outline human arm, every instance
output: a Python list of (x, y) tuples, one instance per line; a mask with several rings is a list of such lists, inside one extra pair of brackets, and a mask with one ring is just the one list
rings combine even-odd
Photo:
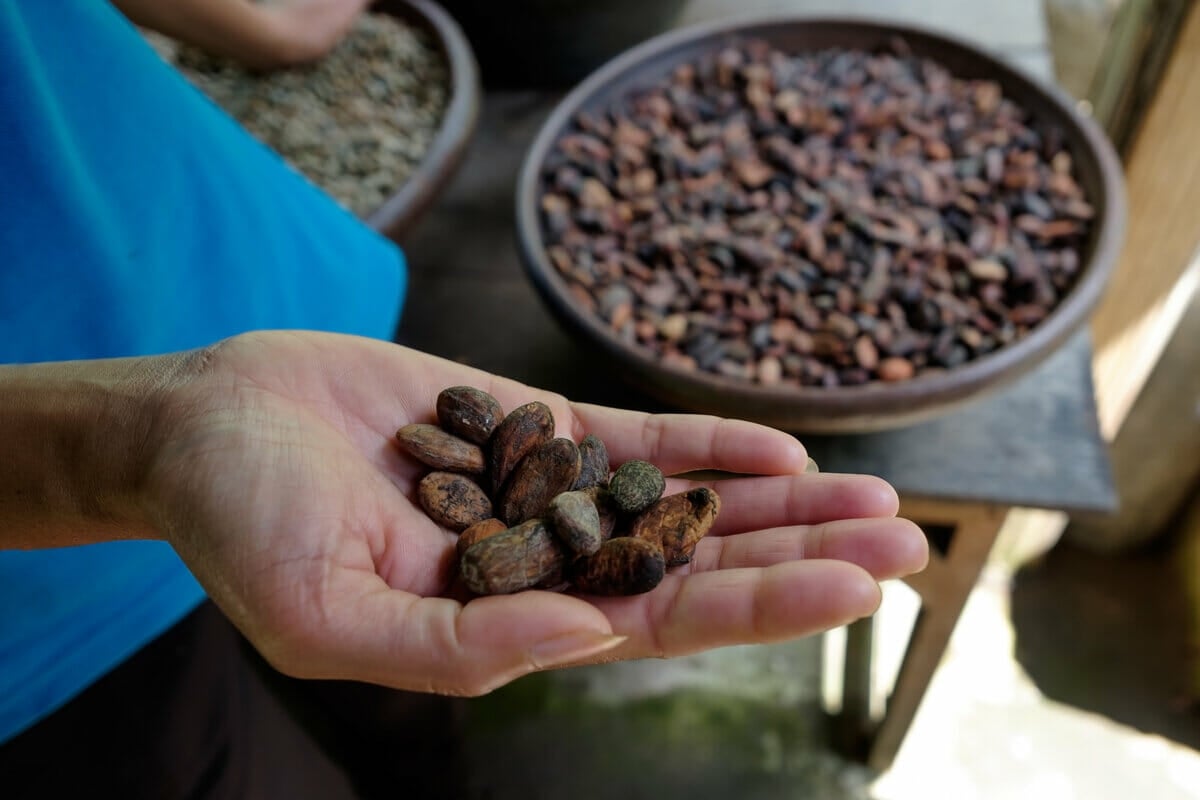
[(303, 63), (321, 58), (336, 46), (371, 0), (291, 0), (287, 2), (266, 4), (242, 0), (114, 0), (114, 5), (134, 23), (216, 54), (227, 56), (251, 68), (268, 69)]
[[(0, 369), (0, 441), (15, 435), (16, 457), (0, 468), (0, 533), (4, 546), (45, 546), (126, 536), (160, 537), (170, 542), (218, 605), (277, 669), (302, 677), (353, 679), (402, 688), (454, 694), (482, 693), (531, 671), (587, 660), (678, 655), (727, 644), (776, 641), (834, 627), (873, 612), (879, 600), (878, 580), (919, 570), (927, 558), (924, 536), (911, 523), (893, 518), (898, 502), (889, 485), (869, 477), (804, 474), (805, 450), (788, 435), (747, 423), (690, 415), (649, 415), (566, 402), (564, 398), (391, 344), (331, 334), (271, 332), (239, 336), (206, 350), (155, 358)], [(613, 463), (643, 457), (673, 475), (703, 467), (764, 476), (721, 481), (722, 515), (692, 560), (645, 596), (593, 600), (539, 591), (460, 602), (446, 596), (452, 572), (454, 536), (430, 521), (413, 501), (420, 468), (394, 447), (391, 434), (405, 423), (430, 420), (437, 391), (462, 383), (491, 392), (507, 410), (536, 399), (552, 407), (560, 434), (577, 440), (590, 431), (607, 443)], [(687, 486), (675, 478), (669, 492)]]

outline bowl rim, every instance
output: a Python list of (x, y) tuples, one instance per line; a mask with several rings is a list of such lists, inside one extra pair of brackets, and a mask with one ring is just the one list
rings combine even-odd
[(368, 11), (394, 15), (420, 26), (433, 35), (435, 45), (445, 59), (450, 75), (450, 99), (433, 140), (417, 166), (400, 187), (377, 208), (365, 216), (364, 221), (371, 228), (395, 241), (401, 240), (429, 207), (460, 165), (478, 122), (482, 92), (480, 75), (476, 57), (463, 31), (450, 14), (433, 0), (388, 0), (374, 4)]
[[(1120, 251), (1126, 216), (1123, 170), (1117, 154), (1096, 121), (1080, 112), (1065, 91), (1005, 62), (971, 41), (938, 29), (847, 14), (768, 13), (705, 22), (660, 34), (606, 62), (559, 101), (539, 130), (523, 161), (516, 188), (517, 244), (527, 273), (554, 312), (582, 330), (614, 360), (648, 373), (669, 376), (676, 384), (676, 396), (695, 390), (725, 393), (731, 398), (780, 409), (791, 404), (797, 414), (844, 416), (896, 412), (905, 401), (946, 404), (965, 399), (985, 386), (1008, 382), (1040, 363), (1082, 325), (1100, 299)], [(596, 316), (573, 305), (565, 281), (549, 262), (537, 212), (540, 167), (576, 112), (611, 83), (633, 75), (648, 59), (710, 40), (753, 35), (757, 28), (799, 26), (858, 29), (883, 36), (917, 37), (957, 50), (963, 55), (984, 62), (1007, 90), (1015, 84), (1023, 94), (1031, 93), (1050, 106), (1062, 125), (1075, 127), (1099, 167), (1102, 198), (1088, 198), (1102, 211), (1094, 223), (1100, 233), (1071, 290), (1044, 320), (1018, 341), (954, 368), (891, 383), (876, 381), (856, 386), (815, 387), (792, 384), (769, 386), (698, 370), (690, 371), (668, 364), (639, 346), (626, 343)], [(779, 411), (764, 416), (779, 417)]]

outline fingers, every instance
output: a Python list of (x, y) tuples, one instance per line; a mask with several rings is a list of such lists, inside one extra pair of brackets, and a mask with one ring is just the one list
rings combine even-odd
[(379, 586), (322, 615), (323, 624), (273, 641), (262, 652), (279, 669), (299, 677), (351, 679), (409, 690), (472, 696), (482, 694), (533, 671), (580, 663), (651, 656), (670, 657), (726, 645), (771, 642), (813, 634), (872, 614), (878, 606), (881, 592), (872, 576), (853, 564), (825, 560), (783, 563), (764, 568), (742, 568), (682, 576), (669, 574), (654, 592), (634, 597), (581, 599), (541, 591), (475, 599), (465, 605), (443, 598), (423, 598)]
[(832, 559), (852, 563), (864, 569), (877, 581), (901, 577), (923, 570), (928, 560), (928, 543), (920, 528), (908, 520), (897, 518), (840, 520), (816, 525), (774, 529), (721, 537), (705, 537), (698, 545), (692, 560), (681, 572), (694, 573), (769, 566), (790, 561)]
[(590, 598), (611, 619), (613, 630), (628, 637), (627, 641), (604, 654), (604, 658), (671, 657), (727, 645), (771, 642), (804, 636), (848, 623), (873, 613), (881, 600), (878, 584), (867, 572), (852, 564), (834, 561), (803, 561), (778, 564), (769, 567), (725, 570), (681, 576), (669, 574), (652, 593), (628, 598)]
[(702, 468), (756, 474), (790, 474), (802, 472), (807, 464), (807, 455), (802, 444), (788, 434), (758, 424), (703, 415), (679, 414), (648, 414), (585, 404), (572, 404), (571, 408), (579, 422), (580, 434), (593, 433), (604, 441), (614, 466), (632, 459), (642, 459), (654, 464), (668, 475)]
[(465, 605), (449, 599), (423, 597), (390, 589), (378, 581), (369, 592), (355, 586), (336, 593), (333, 606), (321, 615), (320, 624), (288, 637), (280, 646), (263, 652), (278, 668), (300, 677), (352, 679), (409, 690), (455, 695), (479, 695), (533, 671), (594, 658), (623, 642), (601, 611), (581, 599), (545, 592), (531, 592), (475, 599)]
[(887, 482), (872, 476), (829, 473), (808, 473), (799, 475), (740, 478), (710, 482), (668, 481), (667, 493), (677, 493), (695, 486), (707, 486), (717, 492), (721, 499), (721, 509), (710, 535), (716, 536), (795, 525), (811, 525), (842, 519), (892, 517), (897, 513), (899, 501), (895, 491)]

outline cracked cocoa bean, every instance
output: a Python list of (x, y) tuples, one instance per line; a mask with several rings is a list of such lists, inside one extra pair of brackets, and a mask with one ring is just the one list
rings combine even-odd
[(586, 594), (610, 596), (621, 596), (641, 594), (652, 590), (663, 580), (666, 567), (662, 551), (655, 545), (644, 540), (627, 537), (618, 537), (605, 542), (594, 555), (577, 559), (568, 566), (567, 577), (576, 589)]
[(428, 474), (418, 483), (418, 498), (427, 515), (439, 524), (456, 531), (462, 531), (470, 525), (493, 516), (492, 503), (482, 488), (468, 477), (456, 473), (436, 471)]
[(587, 434), (578, 444), (581, 461), (580, 475), (572, 489), (582, 489), (594, 486), (602, 486), (608, 483), (610, 465), (607, 449), (603, 441), (592, 434)]
[(508, 594), (559, 581), (566, 561), (566, 551), (542, 519), (533, 519), (478, 541), (467, 548), (460, 561), (460, 573), (466, 586), (478, 595)]
[(458, 386), (445, 389), (438, 395), (436, 407), (438, 421), (443, 429), (464, 439), (481, 446), (487, 443), (493, 432), (504, 416), (502, 408), (496, 399), (486, 392), (469, 386)]
[(569, 490), (578, 477), (580, 469), (580, 456), (578, 448), (570, 439), (559, 437), (540, 445), (529, 452), (517, 465), (500, 491), (497, 516), (511, 525), (542, 515), (552, 500), (558, 495)]
[(512, 471), (527, 454), (540, 445), (552, 439), (555, 425), (551, 410), (543, 403), (535, 401), (521, 406), (508, 414), (495, 429), (489, 443), (489, 470), (492, 488), (499, 490)]
[(402, 449), (426, 465), (437, 470), (477, 474), (485, 472), (485, 461), (483, 451), (479, 446), (444, 431), (436, 425), (418, 423), (405, 426), (398, 430), (395, 436), (397, 442)]
[(717, 493), (708, 488), (700, 487), (686, 492), (661, 498), (636, 518), (630, 528), (630, 536), (656, 544), (662, 549), (667, 567), (688, 563), (697, 544), (711, 529), (720, 509), (720, 499)]

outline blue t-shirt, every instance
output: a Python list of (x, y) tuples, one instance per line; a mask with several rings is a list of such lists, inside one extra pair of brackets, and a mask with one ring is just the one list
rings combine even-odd
[[(128, 22), (103, 0), (6, 0), (0, 4), (0, 363), (154, 354), (196, 347), (250, 329), (307, 328), (392, 338), (405, 290), (405, 266), (399, 250), (355, 219), (256, 141), (162, 61)], [(204, 593), (165, 542), (120, 542), (54, 550), (0, 553), (0, 742), (56, 709), (194, 608)]]

